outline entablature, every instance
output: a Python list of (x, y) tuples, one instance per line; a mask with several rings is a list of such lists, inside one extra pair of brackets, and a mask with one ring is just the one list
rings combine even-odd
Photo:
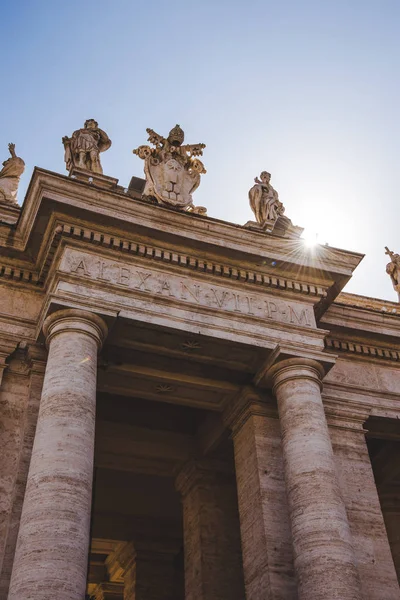
[(315, 296), (316, 302), (338, 294), (361, 259), (363, 255), (323, 246), (309, 251), (301, 240), (288, 239), (249, 230), (241, 226), (196, 214), (181, 213), (169, 208), (158, 206), (129, 195), (117, 186), (115, 190), (98, 188), (94, 183), (90, 184), (36, 168), (33, 175), (18, 223), (15, 227), (9, 227), (0, 240), (3, 267), (0, 271), (0, 276), (35, 285), (44, 285), (47, 271), (50, 267), (60, 237), (67, 235), (119, 251), (139, 254), (157, 260), (174, 263), (179, 267), (208, 272), (210, 274), (290, 292)]

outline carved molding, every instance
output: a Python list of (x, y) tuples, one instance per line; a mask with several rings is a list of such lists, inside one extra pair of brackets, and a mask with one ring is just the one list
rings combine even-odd
[(271, 418), (279, 418), (275, 401), (269, 395), (261, 394), (253, 388), (249, 386), (244, 388), (234, 401), (227, 406), (222, 417), (225, 424), (232, 432), (232, 436), (234, 437), (251, 416), (263, 416)]
[(68, 238), (79, 239), (88, 243), (112, 249), (119, 252), (139, 256), (146, 259), (169, 263), (189, 270), (206, 273), (215, 277), (226, 278), (240, 281), (244, 283), (275, 289), (286, 290), (293, 293), (321, 298), (326, 297), (327, 293), (326, 288), (254, 271), (250, 269), (241, 269), (228, 265), (200, 259), (196, 257), (138, 242), (102, 233), (88, 228), (66, 223), (57, 223), (49, 243), (40, 271), (36, 273), (33, 269), (17, 268), (7, 265), (0, 265), (0, 278), (6, 278), (24, 283), (42, 287), (46, 280), (54, 256), (62, 238)]
[(345, 340), (341, 340), (328, 336), (325, 340), (325, 345), (326, 349), (336, 352), (343, 352), (349, 354), (353, 354), (369, 358), (373, 358), (394, 361), (400, 361), (400, 349), (399, 351), (383, 347), (375, 346), (358, 342), (353, 342)]

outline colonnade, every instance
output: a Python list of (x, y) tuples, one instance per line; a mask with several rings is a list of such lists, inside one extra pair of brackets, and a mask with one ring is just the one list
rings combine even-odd
[[(276, 429), (279, 422), (266, 414), (257, 402), (248, 401), (246, 410), (230, 420), (234, 443), (244, 579), (248, 600), (266, 600), (273, 598), (308, 600), (361, 600), (360, 585), (348, 521), (336, 474), (331, 443), (321, 397), (322, 368), (317, 361), (293, 358), (277, 363), (270, 372), (278, 405), (281, 434)], [(49, 353), (10, 587), (9, 600), (32, 599), (82, 600), (85, 594), (88, 556), (94, 446), (97, 354), (107, 334), (107, 327), (101, 318), (91, 313), (72, 309), (56, 312), (46, 319), (44, 327)], [(186, 579), (194, 579), (187, 587), (185, 600), (224, 600), (227, 596), (223, 561), (229, 561), (233, 568), (228, 570), (238, 579), (232, 585), (239, 589), (242, 574), (238, 560), (240, 543), (231, 532), (219, 502), (232, 496), (221, 475), (216, 476), (199, 463), (178, 476), (177, 486), (183, 498)], [(207, 508), (205, 518), (213, 520), (214, 527), (207, 529), (209, 535), (199, 535), (202, 526), (201, 509)], [(268, 478), (271, 463), (284, 475), (284, 483)], [(297, 580), (296, 590), (290, 574), (292, 550)], [(196, 522), (189, 518), (194, 510), (200, 514)], [(282, 503), (270, 502), (273, 496), (282, 498)], [(282, 451), (278, 447), (281, 435)]]

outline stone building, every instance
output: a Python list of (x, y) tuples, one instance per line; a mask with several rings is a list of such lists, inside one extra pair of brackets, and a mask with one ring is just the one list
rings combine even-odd
[(0, 600), (83, 600), (84, 596), (102, 600), (399, 600), (400, 562), (400, 319), (399, 304), (342, 292), (363, 255), (326, 246), (306, 248), (264, 173), (249, 193), (257, 221), (241, 226), (208, 217), (203, 208), (194, 206), (190, 197), (205, 170), (199, 159), (203, 145), (184, 146), (179, 130), (165, 139), (150, 132), (155, 149), (136, 151), (145, 161), (146, 181), (133, 177), (129, 189), (122, 188), (115, 179), (102, 174), (98, 152), (111, 142), (103, 131), (92, 144), (90, 129), (101, 132), (94, 121), (65, 139), (69, 176), (35, 168), (21, 209), (8, 200), (0, 204), (0, 368)]

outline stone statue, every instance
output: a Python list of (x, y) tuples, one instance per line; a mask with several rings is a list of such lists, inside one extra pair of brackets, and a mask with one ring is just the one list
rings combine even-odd
[(260, 175), (260, 179), (255, 178), (255, 184), (249, 191), (249, 196), (250, 206), (255, 216), (257, 222), (262, 229), (268, 229), (272, 230), (279, 216), (283, 214), (285, 210), (283, 204), (279, 201), (278, 194), (270, 183), (271, 174), (265, 171), (264, 170)]
[(15, 152), (15, 144), (11, 143), (8, 146), (11, 157), (4, 161), (2, 170), (0, 172), (0, 202), (17, 203), (17, 194), (20, 178), (25, 168), (25, 163), (22, 158), (18, 157)]
[(83, 128), (73, 132), (71, 139), (66, 136), (62, 138), (65, 150), (65, 154), (64, 158), (67, 170), (71, 172), (73, 168), (83, 169), (95, 173), (100, 174), (104, 173), (100, 161), (100, 153), (109, 149), (112, 143), (107, 134), (98, 127), (98, 123), (93, 119), (87, 119)]
[(400, 255), (393, 252), (388, 249), (388, 247), (385, 247), (386, 252), (384, 253), (390, 256), (391, 260), (386, 266), (386, 272), (390, 275), (393, 286), (399, 297), (400, 302)]
[(151, 129), (147, 129), (148, 140), (155, 148), (145, 145), (140, 146), (132, 152), (145, 161), (144, 168), (146, 183), (143, 193), (144, 197), (156, 200), (159, 204), (168, 205), (181, 210), (204, 215), (207, 210), (203, 207), (194, 207), (192, 200), (192, 193), (199, 187), (201, 174), (206, 173), (203, 163), (196, 157), (202, 155), (205, 144), (183, 144), (184, 138), (184, 132), (177, 124), (170, 132), (167, 139), (160, 135)]

